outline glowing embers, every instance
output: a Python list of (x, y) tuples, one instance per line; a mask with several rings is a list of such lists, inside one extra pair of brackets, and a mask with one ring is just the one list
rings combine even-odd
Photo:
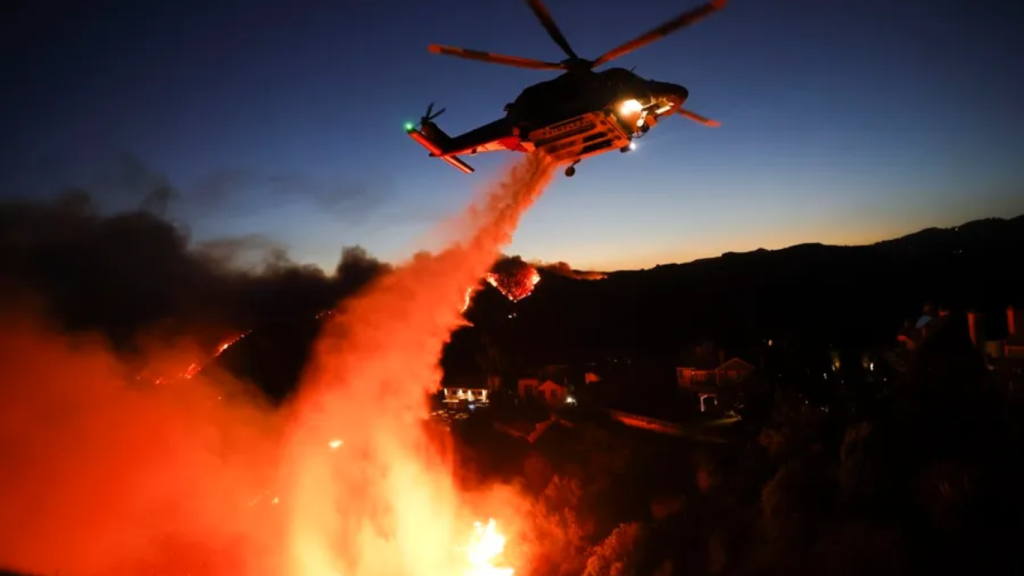
[(535, 268), (518, 257), (501, 259), (486, 277), (487, 282), (497, 289), (512, 302), (516, 302), (530, 295), (540, 280), (540, 274)]
[(511, 576), (515, 573), (514, 568), (497, 566), (505, 546), (506, 538), (497, 531), (496, 522), (490, 518), (485, 526), (482, 522), (474, 522), (474, 533), (470, 543), (465, 550), (470, 567), (465, 576)]
[(475, 288), (476, 287), (472, 286), (467, 289), (465, 295), (463, 304), (461, 308), (460, 312), (464, 313), (468, 309), (472, 299), (473, 293)]

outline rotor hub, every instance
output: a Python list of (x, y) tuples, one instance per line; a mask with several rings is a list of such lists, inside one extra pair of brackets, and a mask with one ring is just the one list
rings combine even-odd
[(568, 58), (559, 62), (560, 64), (565, 70), (572, 72), (590, 71), (594, 68), (594, 63), (593, 61), (581, 58)]

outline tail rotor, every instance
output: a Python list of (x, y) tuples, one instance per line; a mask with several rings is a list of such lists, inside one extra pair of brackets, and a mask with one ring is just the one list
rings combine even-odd
[(436, 112), (432, 113), (434, 105), (432, 101), (428, 106), (425, 114), (421, 118), (417, 126), (418, 128), (432, 121), (441, 115), (446, 111), (446, 108), (442, 108)]

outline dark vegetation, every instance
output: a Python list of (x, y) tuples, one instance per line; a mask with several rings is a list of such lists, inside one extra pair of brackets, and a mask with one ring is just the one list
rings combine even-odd
[(920, 351), (913, 369), (892, 382), (887, 395), (875, 397), (858, 413), (837, 402), (827, 411), (790, 389), (777, 390), (767, 402), (768, 410), (744, 411), (745, 419), (727, 429), (725, 444), (704, 443), (625, 428), (586, 410), (565, 414), (574, 426), (555, 425), (532, 446), (487, 429), (483, 413), (455, 427), (473, 483), (497, 477), (522, 480), (534, 495), (535, 542), (542, 550), (558, 550), (557, 555), (530, 559), (531, 573), (592, 576), (729, 574), (744, 575), (795, 574), (1018, 573), (1022, 561), (1014, 545), (1024, 534), (1024, 501), (1020, 407), (984, 369), (978, 354), (962, 331), (947, 331)]
[[(1018, 406), (989, 377), (960, 329), (920, 350), (910, 371), (888, 379), (884, 391), (865, 383), (858, 392), (809, 397), (809, 374), (816, 378), (830, 350), (860, 350), (892, 339), (904, 320), (917, 314), (923, 301), (996, 312), (1018, 296), (1024, 219), (976, 221), (953, 229), (928, 231), (864, 247), (805, 246), (740, 254), (634, 272), (611, 273), (606, 280), (579, 280), (546, 270), (533, 295), (513, 305), (490, 287), (481, 291), (467, 315), (476, 327), (457, 332), (442, 361), (449, 375), (500, 373), (508, 378), (543, 363), (615, 366), (624, 374), (583, 400), (571, 427), (558, 424), (532, 445), (495, 431), (485, 415), (456, 426), (465, 484), (494, 478), (519, 479), (534, 495), (535, 530), (523, 536), (525, 548), (544, 552), (530, 559), (531, 574), (603, 576), (729, 574), (854, 574), (1018, 572), (1024, 482)], [(315, 316), (388, 268), (357, 248), (345, 249), (335, 275), (289, 262), (280, 250), (269, 250), (258, 266), (240, 272), (222, 245), (189, 250), (186, 233), (146, 211), (107, 217), (96, 214), (87, 196), (76, 192), (50, 205), (12, 204), (0, 205), (0, 282), (6, 307), (23, 306), (29, 294), (43, 305), (53, 324), (67, 330), (100, 332), (129, 358), (139, 336), (163, 338), (197, 334), (214, 342), (245, 329), (253, 332), (219, 359), (222, 366), (280, 398), (293, 387), (319, 326)], [(724, 432), (729, 442), (718, 445), (630, 430), (608, 421), (595, 407), (632, 399), (640, 410), (680, 414), (660, 376), (676, 362), (680, 352), (708, 338), (738, 355), (753, 351), (769, 368), (741, 420)]]

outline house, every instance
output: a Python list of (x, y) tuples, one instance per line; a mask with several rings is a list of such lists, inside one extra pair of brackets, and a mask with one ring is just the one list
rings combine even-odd
[(443, 402), (447, 405), (453, 407), (457, 406), (462, 402), (483, 405), (489, 403), (488, 396), (489, 391), (485, 388), (467, 388), (443, 387), (444, 397)]
[(724, 361), (724, 353), (720, 353), (718, 363), (712, 363), (705, 358), (690, 362), (690, 366), (677, 367), (676, 372), (677, 383), (680, 387), (691, 388), (726, 385), (740, 382), (746, 379), (756, 369), (753, 365), (737, 357)]
[(462, 402), (478, 405), (488, 405), (491, 394), (500, 388), (500, 378), (493, 376), (475, 376), (469, 377), (453, 378), (443, 384), (442, 389), (444, 397), (443, 402), (450, 407), (456, 407)]
[(948, 309), (944, 307), (940, 308), (937, 317), (933, 312), (931, 305), (925, 305), (921, 316), (912, 324), (907, 322), (897, 335), (897, 341), (901, 343), (906, 351), (910, 352), (918, 348), (929, 335), (938, 331), (951, 321)]
[(568, 387), (563, 384), (558, 383), (552, 380), (546, 380), (536, 389), (536, 393), (550, 405), (564, 405), (569, 399)]
[(520, 399), (526, 399), (534, 397), (536, 390), (541, 385), (541, 380), (537, 378), (519, 378), (518, 383), (517, 391)]
[[(972, 343), (984, 356), (990, 369), (996, 369), (1002, 371), (1009, 370), (1019, 374), (1024, 367), (1024, 336), (1017, 330), (1016, 321), (1016, 310), (1013, 305), (1006, 308), (1006, 328), (1005, 337), (1000, 339), (989, 339), (986, 335), (986, 328), (990, 324), (998, 324), (994, 322), (986, 322), (987, 318), (976, 312), (968, 312), (967, 319), (969, 335)], [(998, 325), (992, 327), (998, 329)]]
[(550, 379), (543, 380), (536, 378), (521, 378), (518, 383), (518, 390), (520, 398), (525, 399), (535, 399), (553, 406), (563, 405), (570, 401), (568, 386)]
[(1011, 359), (1015, 358), (1024, 359), (1024, 337), (1017, 331), (1016, 322), (1016, 311), (1014, 306), (1008, 306), (1006, 310), (1006, 330), (1005, 337), (1000, 339), (989, 339), (986, 334), (986, 328), (999, 328), (998, 323), (989, 321), (984, 315), (974, 311), (967, 311), (967, 328), (972, 343), (988, 360), (999, 359)]
[[(966, 331), (972, 345), (985, 359), (990, 369), (1002, 366), (1015, 365), (1019, 362), (1024, 363), (1024, 341), (1016, 326), (1016, 308), (1010, 305), (1006, 310), (1006, 328), (1005, 337), (992, 339), (987, 336), (988, 329), (994, 329), (997, 333), (1001, 331), (1001, 326), (997, 319), (988, 318), (980, 312), (970, 310), (964, 315), (955, 317), (961, 322), (966, 321)], [(903, 366), (896, 366), (905, 372), (908, 360), (921, 345), (947, 329), (962, 333), (964, 327), (963, 323), (954, 323), (954, 317), (945, 309), (940, 309), (938, 317), (932, 317), (926, 307), (925, 312), (915, 324), (908, 324), (898, 333), (897, 338), (901, 345), (904, 358), (897, 358)]]
[(716, 367), (724, 363), (724, 351), (720, 350), (716, 352), (713, 344), (709, 342), (704, 343), (690, 351), (682, 353), (681, 365), (676, 368), (676, 382), (681, 387), (688, 387), (705, 385)]

